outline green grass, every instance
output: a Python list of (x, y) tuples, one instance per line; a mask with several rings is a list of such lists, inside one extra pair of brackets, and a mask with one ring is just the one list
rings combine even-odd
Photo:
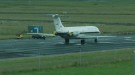
[[(133, 66), (131, 64), (131, 62), (122, 62), (113, 64), (99, 65), (93, 65), (89, 66), (77, 67), (70, 67), (61, 69), (51, 70), (40, 71), (30, 72), (23, 73), (9, 74), (10, 75), (25, 75), (23, 74), (28, 75), (133, 75), (132, 68), (129, 68), (129, 66)], [(126, 71), (123, 71), (124, 70)]]
[(4, 59), (0, 61), (0, 74), (3, 75), (38, 75), (36, 74), (45, 75), (70, 75), (68, 74), (75, 75), (73, 74), (81, 75), (85, 75), (83, 74), (90, 75), (88, 74), (97, 75), (128, 75), (126, 74), (131, 75), (133, 74), (133, 53), (134, 49), (127, 49), (123, 50), (106, 51), (98, 52), (85, 52), (80, 54), (80, 53), (69, 54), (55, 55), (44, 56), (34, 57), (20, 58), (8, 59)]

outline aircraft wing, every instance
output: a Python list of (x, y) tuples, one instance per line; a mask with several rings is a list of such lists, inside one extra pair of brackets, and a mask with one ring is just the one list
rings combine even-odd
[(55, 35), (54, 34), (42, 33), (28, 33), (26, 34), (33, 35), (39, 35), (47, 37), (54, 37)]

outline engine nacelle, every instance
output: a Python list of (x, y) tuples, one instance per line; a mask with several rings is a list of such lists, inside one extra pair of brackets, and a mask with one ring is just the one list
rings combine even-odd
[(70, 32), (69, 31), (68, 36), (76, 36), (81, 33), (78, 32)]
[(77, 32), (54, 32), (54, 35), (58, 35), (65, 38), (66, 37), (71, 37), (76, 36), (81, 33)]

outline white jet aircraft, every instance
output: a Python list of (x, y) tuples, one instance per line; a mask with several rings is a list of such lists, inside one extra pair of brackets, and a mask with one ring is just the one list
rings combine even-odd
[(82, 45), (85, 44), (85, 39), (90, 39), (90, 38), (94, 39), (94, 42), (97, 43), (98, 42), (98, 38), (101, 37), (113, 37), (111, 36), (99, 36), (100, 32), (101, 33), (99, 29), (95, 26), (82, 26), (68, 27), (64, 27), (58, 14), (54, 14), (56, 15), (52, 15), (54, 22), (55, 30), (56, 30), (54, 34), (39, 33), (27, 33), (30, 34), (37, 34), (42, 35), (47, 37), (48, 36), (55, 36), (53, 35), (58, 36), (59, 36), (65, 39), (65, 44), (69, 44), (69, 40), (72, 39), (81, 39), (81, 43)]

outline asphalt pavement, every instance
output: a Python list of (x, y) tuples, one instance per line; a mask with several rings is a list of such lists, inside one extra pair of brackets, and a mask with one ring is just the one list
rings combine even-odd
[(18, 39), (6, 40), (0, 40), (0, 59), (11, 58), (25, 57), (29, 57), (41, 55), (50, 55), (63, 54), (70, 53), (81, 52), (79, 51), (83, 52), (98, 51), (107, 50), (122, 49), (131, 48), (135, 48), (135, 35), (127, 35), (123, 36), (120, 36), (108, 38), (100, 38), (98, 39), (98, 43), (94, 43), (94, 39), (88, 39), (86, 40), (86, 44), (81, 46), (79, 38), (78, 40), (70, 40), (70, 44), (69, 45), (65, 45), (64, 43), (64, 39), (63, 39), (59, 37), (51, 38), (47, 38), (46, 40), (34, 39), (22, 39), (16, 40)]

